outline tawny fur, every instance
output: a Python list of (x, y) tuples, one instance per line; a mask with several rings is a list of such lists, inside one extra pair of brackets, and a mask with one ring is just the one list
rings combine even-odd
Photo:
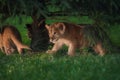
[[(54, 43), (54, 45), (52, 49), (53, 50), (48, 50), (47, 53), (54, 53), (58, 51), (64, 44), (67, 46), (68, 46), (68, 55), (72, 56), (75, 55), (75, 50), (78, 48), (86, 47), (90, 47), (89, 42), (89, 40), (86, 40), (84, 37), (84, 31), (83, 33), (84, 26), (77, 25), (69, 23), (57, 22), (59, 23), (55, 23), (49, 26), (47, 25), (45, 26), (48, 31), (50, 40), (50, 42)], [(93, 47), (93, 48), (95, 52), (101, 54), (99, 55), (104, 55), (105, 51), (103, 47), (102, 48), (102, 44), (101, 41), (98, 41)]]
[(7, 56), (8, 55), (12, 53), (16, 50), (19, 52), (20, 55), (23, 51), (23, 49), (27, 49), (30, 50), (30, 48), (26, 45), (22, 44), (22, 41), (21, 36), (19, 32), (15, 27), (11, 26), (6, 26), (2, 27), (0, 35), (0, 47), (3, 53), (4, 52), (5, 52)]
[(2, 44), (3, 41), (2, 38), (2, 34), (0, 34), (0, 49), (3, 53), (4, 51), (3, 46), (3, 42)]

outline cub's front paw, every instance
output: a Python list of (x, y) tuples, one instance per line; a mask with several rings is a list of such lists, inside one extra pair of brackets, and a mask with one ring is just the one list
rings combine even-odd
[(48, 50), (45, 52), (51, 54), (55, 53), (55, 51), (49, 50)]

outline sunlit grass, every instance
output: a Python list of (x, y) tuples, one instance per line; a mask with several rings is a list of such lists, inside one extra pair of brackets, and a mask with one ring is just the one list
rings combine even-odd
[(1, 69), (0, 70), (0, 76), (1, 80), (49, 80), (47, 79), (52, 80), (74, 80), (72, 79), (79, 80), (113, 80), (118, 80), (120, 79), (119, 75), (120, 73), (119, 69), (120, 65), (120, 59), (119, 61), (120, 55), (107, 55), (102, 57), (100, 56), (90, 55), (92, 54), (85, 55), (81, 55), (73, 57), (65, 56), (50, 55), (43, 53), (42, 54), (38, 54), (30, 55), (29, 54), (25, 55), (21, 55), (13, 54), (15, 55), (5, 56), (4, 54), (0, 60)]

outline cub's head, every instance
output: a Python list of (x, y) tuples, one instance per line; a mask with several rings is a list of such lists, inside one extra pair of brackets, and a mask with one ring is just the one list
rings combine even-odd
[(50, 25), (45, 25), (46, 29), (47, 29), (49, 34), (50, 42), (55, 43), (61, 38), (64, 36), (65, 30), (65, 24), (63, 23), (55, 23), (53, 24), (49, 26)]

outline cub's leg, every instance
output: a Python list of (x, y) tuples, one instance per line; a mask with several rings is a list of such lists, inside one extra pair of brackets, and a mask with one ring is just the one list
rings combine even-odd
[(4, 52), (4, 47), (1, 47), (0, 49), (4, 54), (5, 50)]
[(13, 49), (10, 44), (8, 40), (6, 40), (8, 39), (4, 40), (3, 45), (4, 46), (4, 50), (6, 54), (7, 55), (11, 54), (13, 51)]
[(49, 54), (56, 53), (63, 45), (63, 43), (61, 42), (56, 42), (53, 47), (52, 50), (45, 51), (47, 52), (45, 53), (51, 53)]
[(73, 56), (75, 55), (75, 51), (76, 47), (74, 44), (70, 44), (68, 50), (68, 55)]
[(105, 50), (103, 48), (101, 43), (97, 43), (93, 48), (95, 52), (100, 54), (102, 57), (105, 53)]

